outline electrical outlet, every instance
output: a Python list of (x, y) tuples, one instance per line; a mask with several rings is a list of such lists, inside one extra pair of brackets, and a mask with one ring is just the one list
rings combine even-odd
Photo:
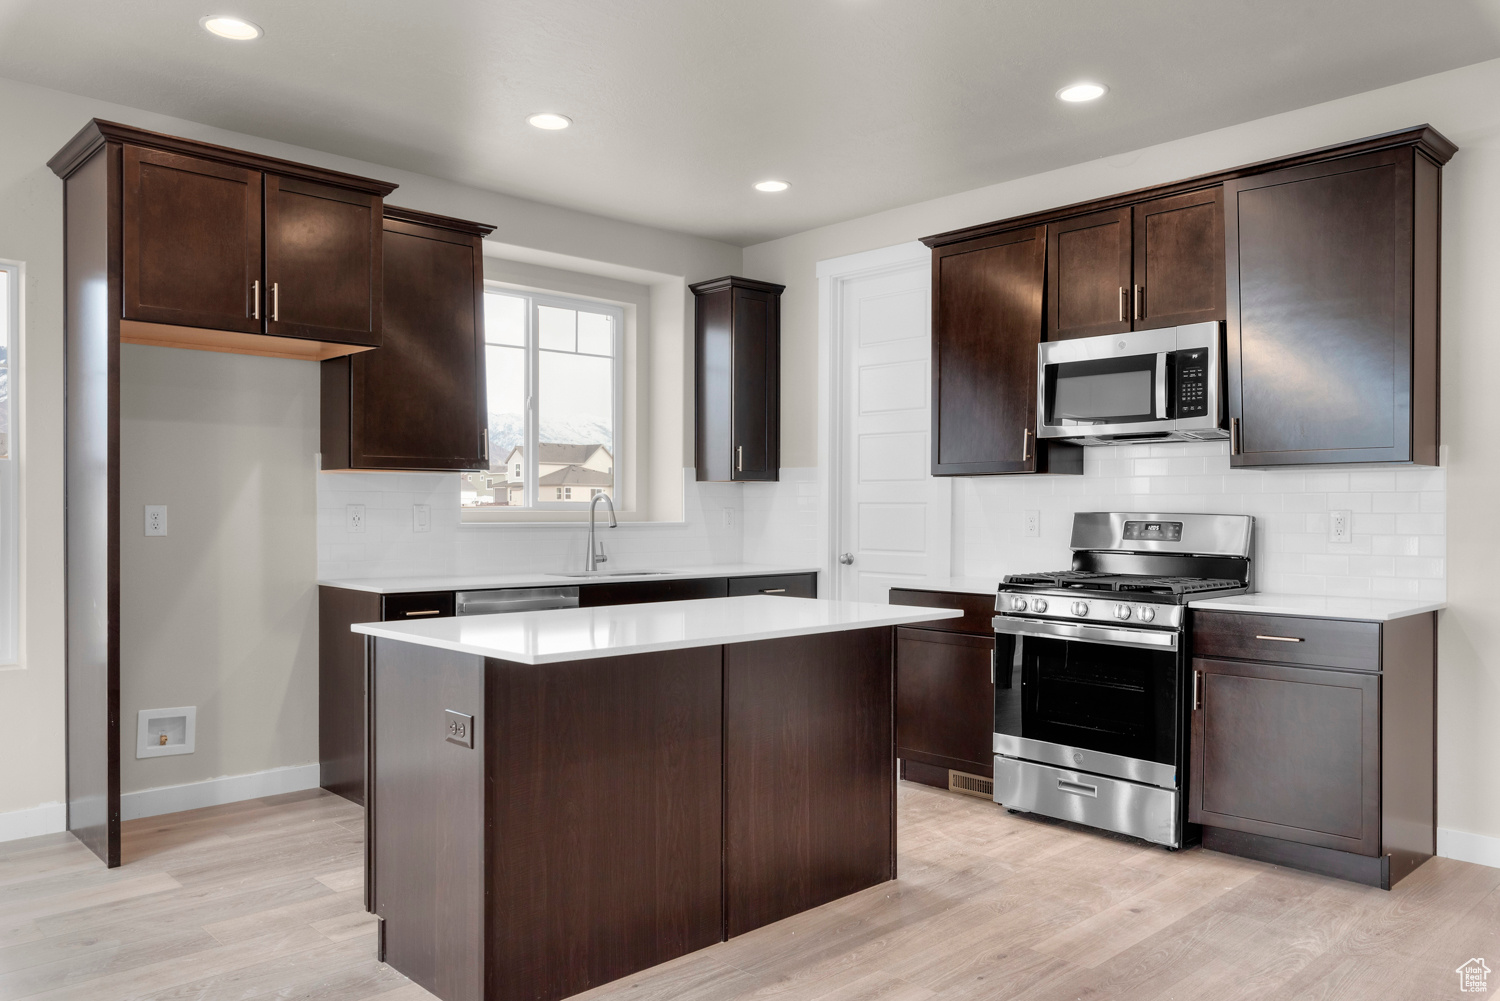
[(346, 509), (346, 531), (350, 533), (365, 533), (365, 506), (361, 504), (347, 504)]
[(722, 509), (723, 515), (723, 527), (731, 529), (735, 527), (735, 509), (731, 507), (726, 507)]
[(430, 505), (422, 504), (415, 504), (412, 509), (413, 519), (413, 532), (429, 532), (431, 528), (431, 510)]
[(144, 512), (144, 532), (146, 536), (168, 536), (167, 515), (167, 505), (145, 505)]
[(1352, 512), (1347, 510), (1334, 510), (1329, 512), (1329, 541), (1333, 543), (1352, 543)]
[(1024, 512), (1023, 525), (1023, 536), (1031, 538), (1036, 538), (1040, 537), (1040, 510), (1027, 510)]

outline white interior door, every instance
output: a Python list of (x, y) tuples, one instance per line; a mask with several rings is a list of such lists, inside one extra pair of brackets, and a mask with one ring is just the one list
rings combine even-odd
[(885, 604), (889, 587), (950, 574), (951, 482), (930, 476), (930, 261), (922, 259), (872, 274), (844, 276), (836, 285), (839, 296), (837, 322), (841, 358), (838, 557), (839, 597)]

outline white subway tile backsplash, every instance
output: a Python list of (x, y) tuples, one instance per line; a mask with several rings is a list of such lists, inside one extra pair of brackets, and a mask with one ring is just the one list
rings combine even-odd
[[(1313, 594), (1444, 597), (1446, 476), (1443, 469), (1231, 469), (1226, 442), (1091, 447), (1086, 451), (1084, 476), (992, 477), (954, 480), (954, 575), (994, 576), (1067, 564), (1071, 513), (1082, 510), (1193, 511), (1249, 514), (1256, 518), (1257, 589)], [(1328, 540), (1329, 510), (1352, 510), (1354, 535), (1348, 544)], [(1029, 507), (1043, 508), (1042, 539), (1025, 539), (1019, 535), (1020, 514)], [(1051, 502), (1037, 502), (1045, 492)]]

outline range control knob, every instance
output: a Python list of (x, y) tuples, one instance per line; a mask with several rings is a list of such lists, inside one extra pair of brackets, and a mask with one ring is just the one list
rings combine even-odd
[(1114, 610), (1114, 614), (1117, 619), (1124, 620), (1130, 618), (1132, 613), (1130, 607), (1124, 604), (1117, 604)]
[(1047, 601), (1042, 598), (1033, 598), (1031, 601), (1031, 611), (1039, 613), (1046, 612), (1048, 607)]
[(1155, 617), (1155, 610), (1149, 606), (1142, 606), (1136, 609), (1136, 615), (1139, 620), (1143, 622), (1149, 622), (1153, 621)]
[(1075, 601), (1072, 607), (1073, 614), (1080, 617), (1088, 615), (1089, 610), (1089, 604), (1084, 601)]
[(1026, 598), (1018, 596), (1013, 596), (1010, 601), (1010, 606), (1013, 611), (1024, 611), (1028, 608), (1028, 603)]

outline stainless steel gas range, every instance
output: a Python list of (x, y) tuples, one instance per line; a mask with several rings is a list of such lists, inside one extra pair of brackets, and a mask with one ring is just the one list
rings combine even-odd
[(1143, 513), (1078, 513), (1073, 520), (1071, 568), (1065, 571), (1007, 576), (998, 591), (995, 619), (996, 647), (994, 800), (1014, 811), (1036, 813), (1139, 837), (1174, 849), (1183, 846), (1191, 672), (1188, 666), (1187, 601), (1242, 593), (1250, 589), (1253, 519), (1247, 516)]

